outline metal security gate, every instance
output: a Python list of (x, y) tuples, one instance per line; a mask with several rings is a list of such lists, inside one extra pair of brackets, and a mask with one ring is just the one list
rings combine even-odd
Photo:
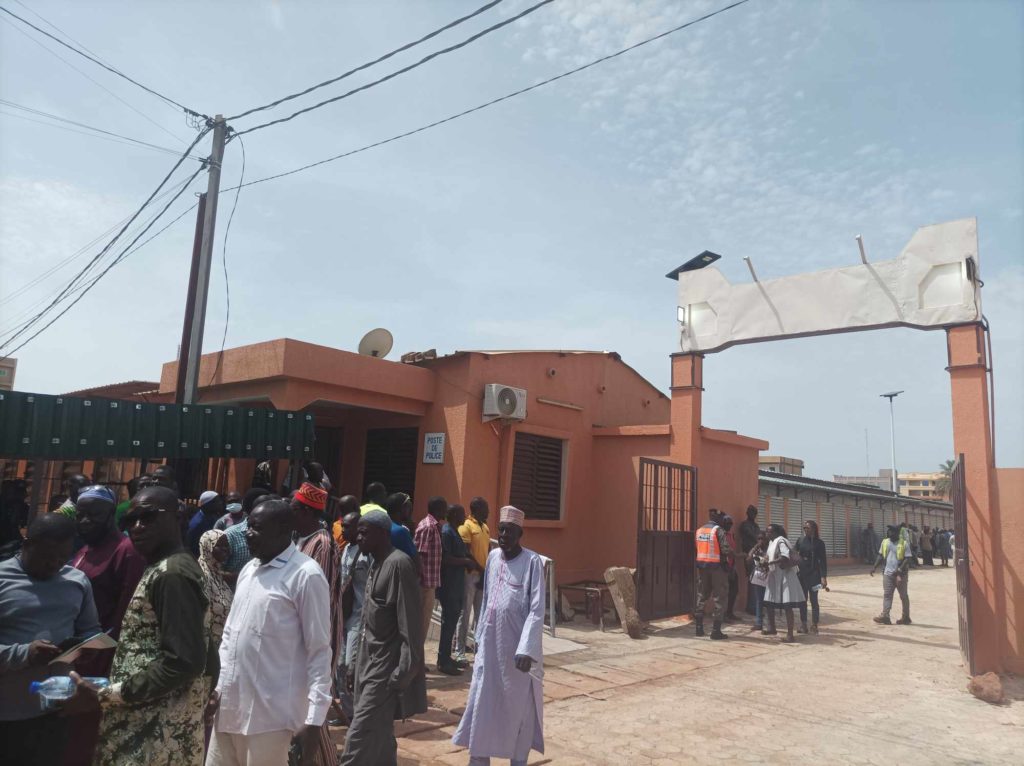
[(641, 457), (638, 505), (637, 591), (638, 611), (641, 619), (648, 620), (690, 613), (694, 603), (694, 533), (696, 526), (696, 468), (689, 466)]
[(970, 674), (974, 676), (975, 668), (971, 637), (970, 585), (968, 531), (966, 515), (966, 489), (964, 471), (964, 455), (960, 453), (951, 474), (950, 486), (953, 509), (954, 547), (954, 562), (956, 575), (958, 615), (959, 641), (963, 660)]

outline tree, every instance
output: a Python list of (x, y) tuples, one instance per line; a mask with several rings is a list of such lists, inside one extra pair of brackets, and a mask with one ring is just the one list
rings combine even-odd
[(944, 496), (949, 496), (951, 491), (951, 479), (953, 470), (955, 466), (955, 460), (949, 459), (939, 465), (942, 476), (936, 483), (936, 488), (937, 492)]

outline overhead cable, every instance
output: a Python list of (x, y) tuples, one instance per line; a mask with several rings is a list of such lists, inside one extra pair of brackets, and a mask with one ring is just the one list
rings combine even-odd
[(0, 20), (9, 25), (13, 29), (30, 41), (94, 84), (116, 100), (152, 124), (177, 141), (184, 142), (181, 138), (173, 133), (164, 126), (94, 78), (61, 55), (41, 42), (9, 19), (0, 16)]
[[(198, 167), (189, 179), (188, 183), (181, 188), (135, 237), (117, 257), (101, 272), (93, 278), (63, 310), (30, 336), (4, 355), (10, 356), (14, 354), (50, 327), (72, 308), (112, 269), (127, 257), (158, 236), (188, 213), (192, 208), (187, 209), (137, 248), (132, 249), (136, 243), (166, 212), (170, 207), (187, 189), (190, 184), (204, 168)], [(17, 336), (25, 331), (26, 327), (4, 342), (4, 346), (8, 346)]]
[(296, 111), (290, 115), (239, 131), (236, 135), (242, 135), (275, 125), (289, 121), (301, 115), (338, 101), (342, 100), (362, 91), (369, 89), (408, 72), (425, 64), (433, 59), (460, 49), (483, 37), (520, 19), (555, 1), (553, 0), (542, 0), (517, 14), (491, 26), (471, 36), (460, 42), (434, 52), (416, 62), (366, 84), (348, 91), (338, 96), (325, 100), (306, 108)]
[[(750, 0), (739, 0), (732, 4), (615, 52), (563, 73), (449, 116), (416, 128), (364, 146), (277, 174), (257, 179), (243, 184), (250, 186), (290, 176), (318, 166), (349, 157), (431, 129), (474, 113), (568, 77), (697, 24), (745, 3)], [(233, 187), (224, 191), (231, 191)]]
[[(65, 287), (50, 304), (35, 316), (30, 323), (3, 341), (0, 351), (32, 326), (53, 309), (76, 284), (78, 280), (90, 271), (94, 265), (109, 252), (127, 229), (144, 211), (148, 207), (177, 170), (190, 155), (191, 151), (209, 131), (209, 126), (199, 133), (154, 190), (145, 201), (113, 237)], [(200, 165), (196, 171), (197, 175), (205, 166)]]
[(262, 106), (256, 107), (227, 118), (230, 122), (257, 112), (273, 108), (283, 103), (308, 94), (316, 90), (335, 83), (352, 75), (382, 62), (435, 37), (487, 11), (505, 0), (492, 0), (474, 11), (443, 26), (412, 42), (406, 44), (383, 55), (371, 61), (349, 70), (340, 75), (298, 92)]
[[(54, 120), (118, 139), (118, 143), (128, 142), (163, 152), (172, 154), (176, 156), (180, 154), (180, 150), (154, 144), (80, 122), (12, 102), (5, 99), (0, 99), (0, 105), (15, 109), (52, 120)], [(41, 124), (51, 124), (38, 120), (29, 120)], [(71, 131), (79, 134), (90, 135), (81, 131)], [(202, 160), (202, 158), (193, 155), (193, 159)], [(20, 115), (10, 114), (10, 116), (22, 117)], [(61, 128), (57, 124), (50, 127)]]
[[(74, 252), (21, 286), (0, 297), (0, 306), (10, 303), (26, 293), (32, 288), (71, 262), (84, 255), (94, 246), (106, 237), (112, 234), (122, 225), (130, 220), (130, 215), (119, 221), (110, 227)], [(186, 178), (186, 181), (177, 183), (156, 197), (153, 201), (157, 201), (177, 191), (180, 186), (188, 182)], [(44, 298), (36, 302), (32, 307), (43, 303), (48, 299)], [(32, 311), (22, 311), (26, 316)]]
[(145, 91), (173, 105), (194, 116), (206, 116), (185, 106), (179, 102), (164, 95), (132, 78), (116, 68), (109, 65), (95, 57), (55, 36), (5, 7), (0, 6), (0, 10), (82, 57), (135, 85)]
[(228, 219), (222, 243), (222, 265), (224, 276), (226, 301), (225, 320), (221, 346), (215, 367), (207, 386), (213, 385), (220, 370), (226, 343), (226, 338), (229, 326), (231, 305), (230, 298), (230, 287), (227, 263), (227, 245), (232, 222), (237, 208), (241, 189), (244, 183), (246, 160), (244, 143), (239, 136), (242, 159), (239, 183), (234, 189), (236, 193)]

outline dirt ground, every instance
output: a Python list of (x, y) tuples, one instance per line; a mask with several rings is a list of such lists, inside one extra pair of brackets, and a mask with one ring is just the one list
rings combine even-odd
[[(616, 628), (605, 633), (581, 622), (559, 627), (557, 640), (546, 638), (544, 732), (547, 752), (531, 754), (529, 764), (633, 766), (704, 763), (717, 759), (738, 762), (785, 764), (812, 761), (847, 764), (1021, 764), (1024, 760), (1024, 683), (1007, 678), (1010, 701), (1000, 707), (981, 702), (966, 692), (966, 677), (958, 649), (954, 569), (916, 569), (909, 577), (913, 626), (879, 626), (870, 620), (880, 610), (882, 582), (859, 567), (832, 572), (830, 593), (823, 593), (821, 635), (800, 637), (793, 646), (748, 630), (751, 622), (726, 628), (731, 640), (720, 642), (694, 638), (691, 625), (670, 621), (658, 623), (646, 640), (633, 641)], [(432, 674), (428, 680), (431, 709), (424, 715), (396, 725), (401, 763), (434, 766), (468, 763), (468, 754), (449, 744), (464, 705), (469, 672), (462, 679)], [(428, 661), (437, 651), (428, 643)], [(343, 743), (344, 728), (335, 732)]]

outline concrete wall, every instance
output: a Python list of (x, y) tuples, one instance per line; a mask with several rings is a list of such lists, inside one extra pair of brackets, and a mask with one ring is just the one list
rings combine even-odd
[[(566, 448), (562, 518), (556, 521), (527, 520), (524, 544), (554, 559), (559, 582), (601, 577), (607, 565), (636, 562), (636, 460), (650, 448), (660, 457), (667, 452), (668, 399), (614, 355), (547, 352), (513, 354), (468, 353), (438, 360), (429, 366), (437, 374), (433, 402), (420, 424), (421, 433), (446, 432), (444, 465), (418, 464), (414, 517), (425, 515), (426, 498), (436, 493), (467, 504), (475, 494), (489, 499), (493, 511), (508, 502), (515, 433), (524, 432), (565, 440)], [(482, 422), (482, 392), (486, 383), (500, 383), (528, 390), (527, 419), (508, 425)], [(594, 436), (595, 429), (623, 426), (655, 426), (654, 436)], [(609, 530), (623, 524), (621, 537), (609, 540)]]

